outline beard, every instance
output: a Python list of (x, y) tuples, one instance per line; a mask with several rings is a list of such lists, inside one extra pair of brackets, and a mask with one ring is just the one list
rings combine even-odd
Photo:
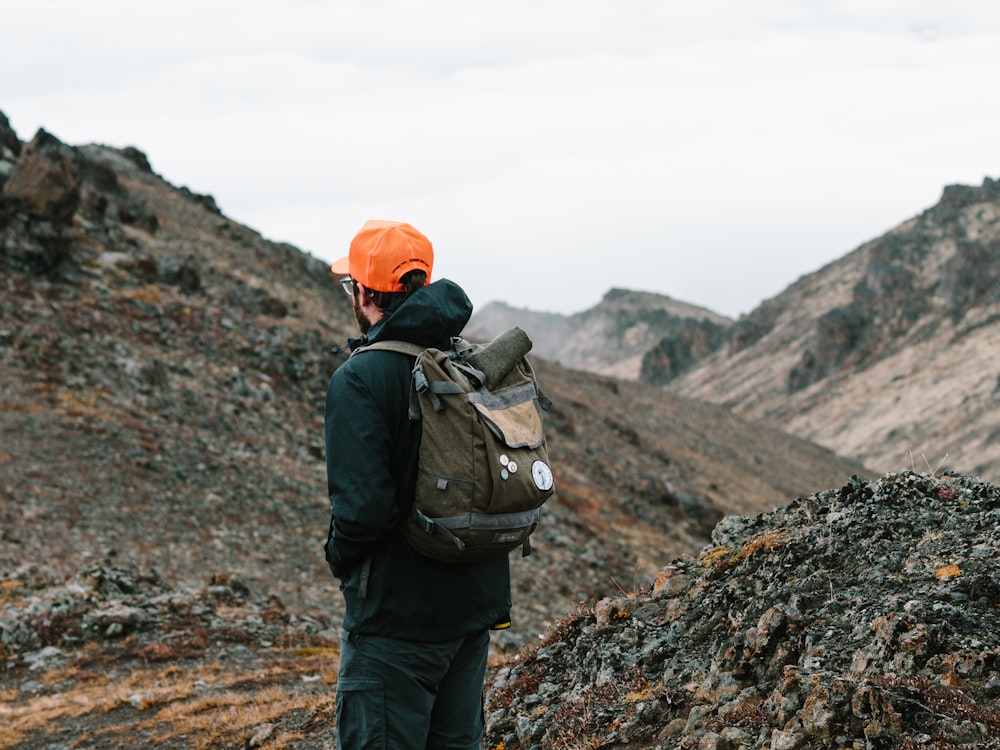
[(355, 315), (361, 335), (366, 335), (371, 327), (371, 323), (363, 312), (359, 302), (359, 296), (355, 287), (353, 299), (353, 303)]

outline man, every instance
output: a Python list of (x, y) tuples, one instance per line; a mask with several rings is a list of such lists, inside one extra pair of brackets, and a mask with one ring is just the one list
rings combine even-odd
[[(402, 540), (396, 529), (412, 508), (421, 424), (407, 418), (413, 356), (378, 349), (348, 359), (332, 376), (327, 394), (325, 416), (328, 487), (332, 513), (325, 558), (340, 582), (346, 605), (337, 692), (337, 749), (386, 748), (393, 750), (480, 750), (483, 731), (482, 696), (491, 627), (508, 624), (511, 602), (508, 558), (469, 564), (447, 564), (419, 555)], [(352, 240), (349, 254), (331, 266), (351, 295), (362, 338), (350, 342), (351, 348), (381, 340), (402, 340), (428, 347), (448, 349), (451, 337), (459, 335), (471, 315), (472, 305), (462, 288), (445, 279), (430, 283), (434, 252), (427, 238), (407, 223), (369, 220)]]

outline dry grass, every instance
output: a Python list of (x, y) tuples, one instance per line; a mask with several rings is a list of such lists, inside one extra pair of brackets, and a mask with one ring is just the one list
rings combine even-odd
[(598, 748), (612, 742), (615, 731), (634, 718), (636, 702), (654, 701), (667, 696), (667, 690), (662, 686), (653, 686), (648, 680), (639, 665), (631, 665), (623, 670), (616, 680), (597, 685), (587, 686), (575, 699), (567, 701), (553, 714), (546, 739), (554, 746), (568, 750), (578, 748)]
[(718, 732), (727, 727), (737, 727), (749, 730), (756, 730), (771, 725), (773, 719), (763, 704), (758, 700), (746, 700), (735, 706), (727, 709), (706, 724), (706, 729), (713, 732)]
[(895, 700), (909, 704), (925, 711), (933, 716), (972, 722), (985, 725), (993, 733), (1000, 733), (1000, 712), (996, 705), (987, 707), (978, 705), (973, 699), (957, 688), (933, 682), (927, 678), (916, 676), (901, 676), (893, 674), (885, 674), (872, 678), (871, 684), (888, 692)]
[(782, 547), (787, 543), (790, 533), (786, 530), (779, 530), (758, 535), (749, 541), (736, 551), (728, 547), (715, 547), (701, 556), (700, 562), (705, 568), (714, 567), (717, 572), (723, 572), (737, 565), (744, 560), (761, 550), (768, 551)]
[[(145, 721), (128, 728), (133, 733), (136, 729), (149, 734), (154, 742), (161, 743), (183, 738), (194, 748), (211, 748), (250, 736), (254, 728), (263, 724), (276, 723), (289, 714), (302, 711), (313, 717), (320, 714), (330, 717), (329, 724), (332, 730), (335, 707), (334, 690), (321, 695), (295, 693), (282, 686), (275, 685), (251, 693), (227, 691), (212, 695), (171, 702)], [(90, 737), (81, 737), (80, 742), (99, 740), (121, 733), (118, 727), (103, 730)], [(267, 747), (283, 747), (278, 737), (271, 737)]]
[(84, 671), (76, 664), (48, 671), (40, 679), (53, 693), (36, 697), (22, 697), (18, 690), (6, 690), (0, 697), (0, 750), (13, 750), (29, 740), (69, 727), (76, 732), (72, 747), (133, 745), (140, 736), (145, 744), (171, 744), (193, 748), (243, 746), (257, 726), (274, 723), (275, 729), (260, 746), (264, 748), (284, 748), (303, 738), (302, 732), (311, 727), (332, 734), (335, 714), (336, 649), (307, 647), (283, 652), (269, 652), (265, 661), (231, 667), (208, 661), (182, 667), (172, 663), (159, 668), (149, 668), (148, 663), (138, 663), (134, 669)]

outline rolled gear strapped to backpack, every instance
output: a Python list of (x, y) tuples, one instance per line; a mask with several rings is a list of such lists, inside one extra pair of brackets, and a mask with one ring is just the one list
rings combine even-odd
[(412, 511), (401, 527), (403, 536), (417, 552), (445, 562), (472, 562), (502, 555), (520, 546), (524, 555), (530, 552), (529, 537), (539, 523), (541, 505), (555, 492), (543, 431), (542, 410), (548, 408), (548, 399), (540, 392), (532, 367), (526, 356), (532, 342), (520, 328), (511, 328), (486, 345), (470, 344), (458, 338), (452, 340), (452, 349), (440, 350), (400, 341), (379, 341), (357, 349), (351, 356), (374, 350), (394, 351), (415, 357), (409, 413), (410, 419), (422, 421), (419, 469)]

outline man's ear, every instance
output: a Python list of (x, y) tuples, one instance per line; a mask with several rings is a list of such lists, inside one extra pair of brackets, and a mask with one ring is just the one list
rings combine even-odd
[(371, 290), (359, 284), (357, 287), (358, 293), (358, 307), (366, 316), (372, 324), (381, 319), (383, 312), (375, 303)]

